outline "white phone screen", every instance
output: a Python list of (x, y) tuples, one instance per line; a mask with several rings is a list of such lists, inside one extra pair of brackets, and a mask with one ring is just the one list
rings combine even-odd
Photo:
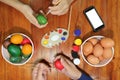
[(103, 23), (99, 16), (98, 15), (95, 9), (94, 8), (86, 12), (86, 14), (89, 20), (93, 26), (94, 30), (95, 29), (103, 25)]

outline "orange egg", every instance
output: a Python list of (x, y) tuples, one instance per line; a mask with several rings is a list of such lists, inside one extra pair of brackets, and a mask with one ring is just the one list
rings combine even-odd
[(100, 44), (96, 44), (93, 51), (93, 54), (97, 57), (101, 56), (103, 53), (103, 48)]
[(110, 59), (112, 56), (113, 55), (112, 48), (105, 48), (103, 52), (103, 57), (107, 59)]
[(86, 53), (92, 53), (93, 49), (93, 46), (91, 42), (86, 42), (83, 46), (83, 51)]
[(10, 39), (11, 43), (16, 44), (20, 44), (23, 40), (23, 36), (19, 34), (14, 34)]
[(25, 44), (22, 48), (22, 53), (25, 55), (30, 55), (32, 52), (32, 46), (29, 44)]
[(87, 58), (88, 62), (91, 62), (89, 63), (96, 65), (94, 64), (99, 64), (100, 60), (95, 56), (93, 55), (89, 55)]
[(95, 38), (93, 38), (89, 40), (93, 45), (96, 45), (97, 44), (99, 40)]
[(110, 48), (114, 46), (114, 41), (110, 38), (105, 38), (101, 39), (101, 42), (100, 42), (102, 46), (106, 48)]

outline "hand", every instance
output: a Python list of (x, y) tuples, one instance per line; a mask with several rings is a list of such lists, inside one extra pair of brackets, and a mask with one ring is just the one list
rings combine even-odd
[(49, 7), (50, 13), (54, 15), (63, 15), (68, 12), (70, 4), (74, 1), (72, 0), (53, 0), (52, 3), (54, 6)]
[(21, 11), (28, 20), (33, 24), (39, 28), (42, 28), (46, 26), (47, 24), (47, 23), (44, 25), (40, 25), (34, 15), (34, 11), (32, 10), (30, 6), (26, 5), (23, 5), (21, 9)]
[(48, 66), (42, 63), (38, 63), (34, 68), (32, 73), (32, 77), (33, 79), (31, 80), (47, 80), (47, 73), (50, 71)]
[(80, 78), (81, 74), (81, 73), (76, 67), (70, 60), (63, 56), (57, 56), (55, 60), (60, 59), (61, 60), (61, 64), (64, 66), (64, 70), (63, 68), (62, 72), (72, 79), (76, 80)]

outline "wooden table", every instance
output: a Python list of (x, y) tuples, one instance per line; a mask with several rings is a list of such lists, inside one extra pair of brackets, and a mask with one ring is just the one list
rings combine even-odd
[[(43, 47), (40, 43), (41, 39), (44, 34), (56, 29), (60, 27), (63, 28), (67, 29), (68, 25), (69, 14), (70, 12), (62, 16), (55, 16), (50, 14), (47, 16), (49, 24), (45, 28), (39, 29), (33, 25), (18, 11), (11, 7), (0, 2), (0, 50), (1, 52), (1, 46), (3, 41), (5, 37), (12, 33), (19, 32), (26, 34), (31, 37), (33, 41), (35, 46), (35, 50), (34, 54), (32, 58), (27, 64), (20, 66), (15, 66), (8, 63), (4, 60), (0, 52), (0, 80), (30, 80), (32, 79), (31, 75), (32, 67), (35, 61), (39, 59), (43, 58), (49, 61), (50, 62), (52, 62), (52, 58), (55, 54), (61, 52), (62, 50), (65, 54), (66, 55), (70, 57), (72, 44), (75, 38), (73, 34), (74, 30), (77, 28), (81, 29), (82, 33), (80, 36), (83, 40), (93, 35), (101, 35), (112, 38), (115, 42), (115, 47), (114, 45), (115, 53), (113, 60), (107, 65), (108, 66), (97, 68), (89, 66), (86, 62), (83, 61), (82, 57), (80, 57), (81, 59), (81, 64), (78, 66), (92, 76), (94, 78), (97, 80), (119, 80), (120, 78), (120, 63), (119, 65), (120, 59), (120, 48), (119, 50), (120, 42), (120, 32), (119, 34), (120, 28), (120, 4), (120, 0), (77, 0), (71, 5), (73, 6), (70, 32), (69, 31), (70, 35), (67, 41), (59, 46), (54, 47), (50, 49)], [(94, 33), (91, 28), (87, 20), (83, 14), (83, 10), (91, 5), (94, 5), (98, 11), (105, 24), (105, 28), (98, 32)], [(53, 67), (51, 73), (48, 74), (48, 80), (70, 80), (68, 77), (63, 74), (59, 72), (54, 68)], [(42, 4), (43, 9), (45, 9), (48, 3), (46, 1), (44, 7)]]

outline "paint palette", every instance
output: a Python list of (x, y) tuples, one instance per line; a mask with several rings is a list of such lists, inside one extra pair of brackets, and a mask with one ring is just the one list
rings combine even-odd
[(68, 38), (69, 34), (68, 30), (62, 28), (58, 28), (55, 30), (45, 34), (42, 39), (41, 42), (42, 46), (46, 47), (47, 48), (52, 48), (54, 46), (58, 45), (63, 42), (65, 42)]

